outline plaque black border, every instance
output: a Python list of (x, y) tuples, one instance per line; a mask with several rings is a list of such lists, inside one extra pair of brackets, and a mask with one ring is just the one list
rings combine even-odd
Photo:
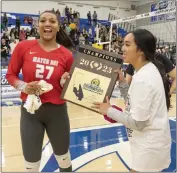
[[(70, 74), (70, 78), (66, 80), (66, 82), (62, 90), (61, 96), (61, 100), (62, 99), (66, 101), (74, 104), (81, 107), (85, 108), (94, 112), (99, 113), (99, 112), (94, 109), (92, 109), (88, 107), (84, 106), (74, 102), (75, 101), (69, 100), (64, 98), (66, 91), (67, 93), (68, 86), (72, 77), (73, 71), (74, 73), (75, 68), (80, 68), (80, 69), (85, 70), (89, 72), (94, 72), (87, 69), (80, 67), (82, 68), (79, 67), (78, 63), (80, 63), (81, 55), (82, 54), (83, 54), (82, 50), (84, 49), (95, 52), (110, 56), (116, 58), (117, 60), (118, 61), (114, 62), (109, 59), (108, 60), (97, 57), (96, 57), (89, 55), (86, 54), (86, 55), (104, 63), (111, 65), (112, 69), (113, 67), (113, 71), (111, 74), (111, 80), (108, 87), (107, 91), (104, 97), (104, 103), (106, 100), (106, 96), (108, 96), (110, 98), (114, 89), (115, 85), (117, 81), (118, 75), (118, 73), (114, 73), (115, 68), (116, 69), (120, 69), (123, 63), (123, 60), (121, 59), (121, 55), (120, 55), (110, 52), (104, 50), (104, 51), (88, 46), (81, 46), (80, 49), (81, 47), (80, 51), (77, 52), (77, 56), (74, 61), (71, 67), (69, 74)], [(106, 76), (106, 73), (102, 72), (101, 73), (97, 73), (99, 74), (106, 77), (108, 77), (109, 76)], [(110, 78), (110, 75), (109, 77)]]

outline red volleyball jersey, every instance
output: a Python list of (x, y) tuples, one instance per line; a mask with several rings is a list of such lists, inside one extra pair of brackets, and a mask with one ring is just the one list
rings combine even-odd
[[(51, 102), (49, 103), (58, 104), (62, 104), (66, 101), (60, 99), (61, 91), (62, 89), (60, 85), (60, 81), (61, 77), (64, 72), (69, 72), (69, 71), (74, 60), (74, 59), (71, 52), (64, 47), (60, 45), (58, 49), (48, 52), (41, 48), (37, 40), (26, 40), (19, 43), (18, 44), (15, 48), (10, 61), (7, 72), (6, 77), (10, 85), (15, 86), (15, 85), (19, 80), (18, 75), (20, 72), (20, 70), (22, 70), (23, 80), (24, 81), (28, 83), (33, 81), (37, 81), (44, 80), (49, 83), (53, 85), (53, 89), (47, 93), (43, 94), (40, 96), (42, 103)], [(25, 101), (28, 95), (22, 92), (21, 94), (21, 98), (24, 102)]]

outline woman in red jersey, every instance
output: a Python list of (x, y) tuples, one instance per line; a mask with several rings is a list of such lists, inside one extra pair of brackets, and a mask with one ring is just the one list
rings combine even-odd
[[(10, 85), (21, 91), (21, 98), (23, 102), (21, 108), (21, 118), (20, 125), (21, 137), (23, 153), (25, 160), (26, 171), (31, 172), (39, 171), (42, 149), (44, 135), (45, 129), (49, 138), (57, 161), (60, 168), (60, 172), (72, 172), (72, 167), (69, 149), (70, 137), (70, 127), (66, 104), (65, 101), (60, 99), (62, 88), (60, 84), (61, 78), (65, 78), (67, 76), (73, 62), (73, 57), (71, 52), (64, 47), (73, 48), (73, 43), (60, 27), (55, 13), (50, 11), (44, 11), (39, 18), (39, 28), (40, 40), (26, 40), (19, 43), (13, 52), (6, 77)], [(39, 96), (40, 97), (42, 104), (38, 110), (32, 116), (23, 106), (25, 101), (26, 101), (28, 94), (34, 94), (39, 90), (38, 81), (44, 80), (53, 86), (52, 90)], [(22, 68), (23, 81), (18, 78), (18, 74)]]

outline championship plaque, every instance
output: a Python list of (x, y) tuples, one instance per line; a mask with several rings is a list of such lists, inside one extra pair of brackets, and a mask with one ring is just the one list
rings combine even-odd
[(95, 109), (90, 107), (93, 106), (93, 102), (104, 102), (107, 95), (109, 98), (112, 94), (116, 81), (117, 81), (118, 73), (115, 73), (114, 70), (119, 69), (120, 69), (123, 62), (121, 55), (120, 55), (110, 52), (104, 50), (100, 50), (89, 46), (84, 45), (79, 48), (77, 55), (73, 64), (70, 71), (70, 79), (67, 80), (62, 91), (61, 98), (65, 100), (73, 103), (96, 112), (99, 112)]

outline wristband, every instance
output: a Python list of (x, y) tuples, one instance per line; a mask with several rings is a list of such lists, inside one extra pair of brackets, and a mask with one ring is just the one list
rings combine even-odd
[(60, 87), (61, 85), (62, 89), (66, 81), (66, 79), (62, 78), (61, 78), (60, 83)]
[[(104, 119), (109, 122), (112, 123), (116, 123), (118, 122), (114, 120), (106, 115), (104, 115)], [(124, 111), (120, 108), (114, 105), (112, 105), (112, 107), (122, 112)]]
[(27, 83), (23, 81), (19, 81), (17, 85), (16, 84), (16, 89), (22, 92), (25, 92), (25, 89), (27, 85)]

